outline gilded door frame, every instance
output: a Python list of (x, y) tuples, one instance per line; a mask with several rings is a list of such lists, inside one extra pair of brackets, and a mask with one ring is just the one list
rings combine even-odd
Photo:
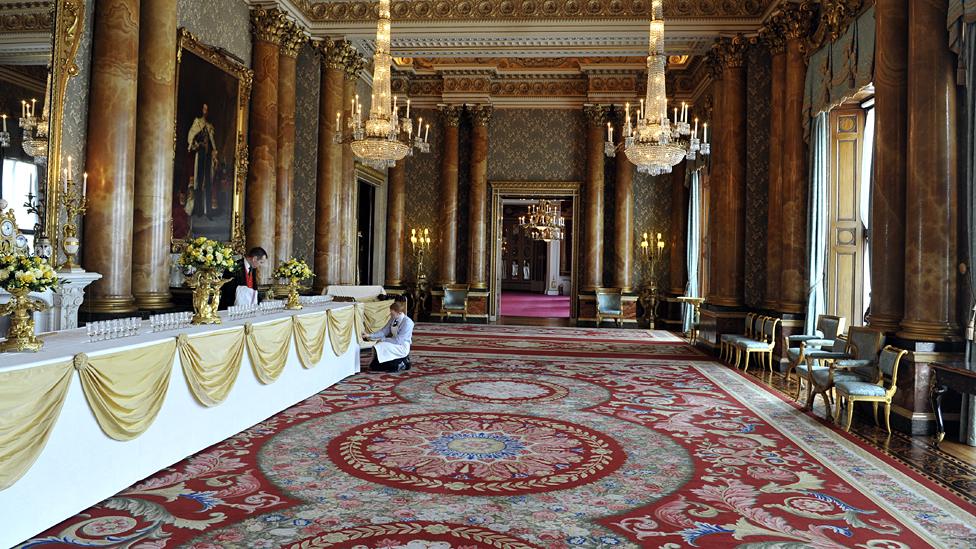
[(579, 214), (581, 182), (525, 181), (490, 181), (491, 205), (491, 222), (489, 270), (489, 292), (488, 314), (490, 319), (497, 319), (498, 314), (497, 305), (500, 292), (497, 282), (497, 271), (500, 265), (502, 230), (501, 223), (502, 201), (507, 198), (570, 198), (574, 221), (572, 230), (571, 295), (571, 319), (578, 318), (578, 272), (579, 258), (578, 253), (579, 231)]

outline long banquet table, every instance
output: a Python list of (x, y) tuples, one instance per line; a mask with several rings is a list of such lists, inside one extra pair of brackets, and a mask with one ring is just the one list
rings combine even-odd
[[(340, 356), (335, 356), (327, 334), (319, 363), (303, 368), (294, 339), (288, 342), (287, 359), (279, 377), (271, 383), (261, 383), (254, 371), (249, 351), (245, 350), (234, 384), (221, 403), (205, 407), (193, 394), (181, 364), (180, 352), (174, 352), (166, 395), (154, 420), (145, 431), (127, 442), (113, 439), (104, 432), (86, 399), (79, 373), (72, 372), (63, 406), (43, 449), (27, 471), (9, 487), (0, 491), (0, 547), (11, 547), (172, 464), (225, 439), (358, 372), (360, 347), (353, 341)], [(196, 326), (167, 332), (147, 333), (115, 340), (90, 342), (84, 328), (45, 335), (45, 348), (37, 354), (0, 354), (0, 380), (5, 372), (35, 368), (72, 359), (80, 352), (93, 359), (107, 354), (156, 345), (170, 340), (224, 331), (245, 331), (245, 323), (255, 327), (293, 316), (316, 315), (351, 307), (351, 303), (329, 303), (296, 311), (286, 311), (244, 319), (226, 320), (219, 326)]]

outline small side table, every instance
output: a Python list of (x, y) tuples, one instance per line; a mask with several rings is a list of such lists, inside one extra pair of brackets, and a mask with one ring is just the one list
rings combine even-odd
[(694, 346), (697, 342), (698, 332), (698, 328), (700, 320), (700, 309), (701, 305), (705, 300), (705, 298), (699, 297), (678, 296), (677, 299), (680, 303), (692, 305), (693, 309), (693, 320), (688, 335), (690, 344)]
[(971, 364), (964, 362), (948, 362), (946, 363), (935, 363), (931, 365), (932, 370), (931, 393), (932, 405), (936, 416), (937, 430), (935, 441), (937, 447), (945, 437), (945, 430), (941, 408), (942, 398), (949, 389), (965, 395), (976, 395), (976, 371), (969, 369)]

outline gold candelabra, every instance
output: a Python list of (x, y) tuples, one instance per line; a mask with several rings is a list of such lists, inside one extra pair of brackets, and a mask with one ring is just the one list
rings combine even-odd
[(426, 278), (424, 270), (424, 260), (426, 255), (429, 250), (431, 242), (429, 228), (412, 228), (411, 233), (410, 240), (414, 257), (417, 279)]
[(87, 180), (88, 176), (87, 171), (83, 175), (83, 183), (81, 189), (73, 179), (72, 162), (70, 155), (67, 159), (67, 167), (63, 173), (64, 191), (59, 197), (59, 206), (65, 213), (65, 219), (62, 229), (61, 247), (66, 259), (59, 267), (60, 272), (75, 272), (82, 271), (81, 267), (75, 264), (76, 255), (80, 247), (80, 243), (77, 237), (77, 229), (76, 218), (83, 217), (86, 211)]
[(644, 262), (650, 265), (650, 278), (643, 282), (639, 299), (644, 311), (644, 317), (648, 320), (650, 329), (654, 329), (657, 314), (656, 310), (659, 302), (658, 291), (656, 285), (656, 265), (663, 257), (665, 243), (661, 233), (656, 233), (655, 239), (651, 240), (648, 233), (644, 231), (640, 245), (641, 255)]

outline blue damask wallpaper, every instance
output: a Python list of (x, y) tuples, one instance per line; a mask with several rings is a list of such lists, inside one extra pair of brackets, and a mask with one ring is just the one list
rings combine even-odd
[(320, 56), (311, 46), (307, 45), (299, 53), (296, 69), (296, 122), (295, 173), (293, 206), (294, 232), (293, 252), (296, 257), (301, 258), (312, 264), (314, 248), (316, 186), (317, 162), (318, 118), (320, 91)]
[(748, 306), (759, 308), (765, 298), (766, 272), (766, 238), (769, 207), (775, 207), (771, 202), (777, 201), (777, 197), (768, 197), (771, 78), (771, 57), (765, 48), (754, 46), (747, 52), (747, 141), (746, 192), (745, 301)]

